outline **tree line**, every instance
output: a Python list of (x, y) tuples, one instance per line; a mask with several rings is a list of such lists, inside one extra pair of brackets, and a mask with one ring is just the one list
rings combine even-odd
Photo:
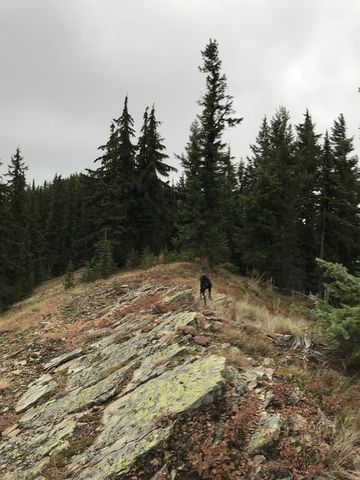
[(264, 118), (248, 159), (235, 165), (230, 148), (223, 140), (224, 130), (241, 124), (233, 109), (233, 98), (227, 92), (227, 79), (223, 73), (217, 42), (211, 39), (202, 53), (203, 63), (200, 70), (206, 77), (205, 93), (199, 100), (200, 113), (191, 125), (189, 139), (183, 154), (179, 157), (183, 172), (179, 181), (171, 186), (169, 176), (174, 169), (167, 162), (168, 158), (154, 107), (145, 110), (141, 129), (137, 137), (126, 97), (120, 117), (112, 120), (107, 142), (99, 147), (100, 153), (93, 169), (65, 178), (58, 176), (42, 185), (28, 185), (26, 179), (27, 168), (19, 148), (13, 155), (7, 173), (0, 181), (0, 310), (28, 295), (39, 282), (65, 272), (70, 262), (73, 266), (95, 265), (101, 250), (116, 266), (135, 265), (140, 257), (147, 254), (156, 255), (165, 252), (173, 258), (201, 258), (205, 265), (228, 264), (244, 275), (255, 272), (274, 282), (278, 287), (316, 293), (321, 287), (321, 276), (316, 257), (342, 264), (353, 273), (359, 267), (360, 247), (360, 175), (352, 139), (348, 135), (343, 114), (335, 120), (330, 131), (320, 136), (309, 111), (305, 112), (302, 123), (293, 127), (286, 107), (280, 107), (270, 120)]

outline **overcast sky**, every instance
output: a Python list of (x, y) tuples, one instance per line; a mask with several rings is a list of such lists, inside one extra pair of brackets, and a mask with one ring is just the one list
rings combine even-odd
[(281, 104), (289, 109), (293, 124), (300, 122), (305, 109), (309, 109), (320, 133), (331, 127), (334, 119), (341, 113), (345, 115), (349, 134), (355, 136), (357, 153), (359, 149), (360, 95), (357, 90), (360, 85), (359, 49), (360, 41), (360, 0), (354, 0), (212, 0), (0, 0), (0, 160), (6, 164), (19, 145), (29, 167), (28, 180), (35, 178), (39, 182), (53, 177), (55, 173), (66, 175), (93, 166), (93, 160), (98, 156), (97, 147), (108, 140), (110, 121), (121, 113), (125, 95), (129, 95), (129, 110), (139, 131), (145, 106), (155, 104), (171, 165), (176, 165), (175, 155), (182, 152), (188, 139), (189, 127), (199, 110), (196, 101), (204, 91), (205, 79), (197, 68), (201, 63), (201, 53), (210, 37), (218, 40), (224, 72), (228, 80), (228, 93), (234, 96), (234, 108), (244, 119), (243, 124), (227, 133), (236, 161), (247, 155), (257, 133), (263, 116), (271, 117)]

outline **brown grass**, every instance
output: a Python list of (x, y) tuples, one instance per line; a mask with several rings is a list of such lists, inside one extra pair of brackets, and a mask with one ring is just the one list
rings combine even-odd
[(35, 326), (46, 317), (56, 313), (60, 304), (59, 302), (49, 301), (45, 301), (45, 302), (29, 310), (22, 308), (21, 312), (15, 312), (11, 310), (5, 313), (1, 322), (0, 320), (0, 333), (9, 332), (22, 332)]
[(335, 439), (329, 456), (330, 460), (329, 464), (325, 473), (327, 478), (330, 480), (358, 480), (360, 477), (360, 430), (353, 425), (359, 423), (359, 419), (356, 420), (349, 418), (343, 423), (337, 425), (334, 437)]
[(155, 306), (159, 303), (161, 299), (165, 292), (158, 292), (153, 294), (148, 294), (136, 299), (130, 304), (119, 309), (117, 312), (118, 315), (124, 316), (131, 313), (137, 313), (141, 311), (144, 312), (152, 312)]
[(233, 325), (225, 324), (221, 330), (220, 336), (223, 341), (239, 348), (245, 353), (249, 355), (254, 355), (269, 356), (275, 352), (274, 344), (256, 328), (249, 325), (244, 325), (238, 328), (234, 327)]
[(44, 337), (45, 339), (53, 341), (62, 341), (64, 350), (71, 350), (83, 345), (92, 340), (111, 334), (112, 330), (111, 326), (114, 320), (112, 317), (102, 317), (95, 320), (80, 319), (70, 324), (57, 324), (59, 325), (49, 324), (45, 330)]
[(226, 359), (228, 364), (237, 368), (240, 369), (248, 368), (250, 365), (249, 361), (246, 356), (243, 352), (235, 353), (232, 352), (226, 349), (218, 349), (216, 353)]
[(155, 368), (164, 365), (170, 361), (171, 357), (165, 355), (160, 357), (154, 362), (153, 367)]
[(170, 344), (176, 336), (176, 333), (172, 331), (165, 331), (161, 336), (161, 340), (168, 344)]
[(9, 379), (5, 378), (4, 379), (0, 379), (0, 392), (3, 391), (10, 389), (11, 385), (11, 381)]
[(0, 415), (0, 432), (2, 432), (17, 422), (18, 418), (17, 414), (13, 411), (10, 411)]
[(309, 328), (310, 322), (302, 318), (298, 317), (286, 317), (279, 315), (271, 315), (265, 323), (265, 327), (268, 332), (273, 335), (277, 333), (283, 334), (287, 334), (295, 336), (303, 336)]

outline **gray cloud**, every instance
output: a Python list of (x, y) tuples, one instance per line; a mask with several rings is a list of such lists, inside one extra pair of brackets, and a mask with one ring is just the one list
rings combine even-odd
[(162, 125), (161, 130), (173, 165), (177, 163), (173, 153), (181, 153), (187, 140), (189, 126), (198, 111), (196, 101), (204, 88), (204, 77), (196, 70), (201, 61), (201, 51), (210, 37), (218, 39), (224, 71), (228, 77), (229, 93), (233, 95), (237, 112), (245, 118), (243, 124), (227, 134), (237, 159), (249, 153), (249, 144), (254, 141), (263, 115), (271, 116), (280, 105), (288, 106), (294, 123), (300, 122), (306, 107), (311, 111), (320, 133), (331, 127), (333, 120), (342, 112), (347, 120), (350, 134), (355, 135), (357, 149), (360, 123), (359, 107), (360, 95), (356, 92), (360, 82), (358, 60), (360, 4), (357, 0), (342, 2), (335, 0), (306, 0), (298, 3), (280, 0), (135, 0), (131, 2), (109, 0), (2, 0), (0, 6), (0, 160), (6, 164), (20, 143), (29, 169), (29, 178), (35, 177), (39, 181), (52, 177), (56, 172), (64, 175), (90, 167), (98, 154), (97, 147), (107, 141), (110, 120), (121, 112), (124, 96), (129, 94), (129, 106), (139, 130), (145, 106), (155, 103)]

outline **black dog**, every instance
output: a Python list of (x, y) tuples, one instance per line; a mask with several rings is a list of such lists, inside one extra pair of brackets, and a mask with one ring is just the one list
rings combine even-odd
[(202, 275), (200, 278), (200, 296), (202, 296), (204, 300), (204, 304), (206, 305), (206, 296), (205, 294), (207, 289), (209, 293), (209, 297), (211, 300), (211, 294), (212, 284), (210, 280), (206, 275)]

